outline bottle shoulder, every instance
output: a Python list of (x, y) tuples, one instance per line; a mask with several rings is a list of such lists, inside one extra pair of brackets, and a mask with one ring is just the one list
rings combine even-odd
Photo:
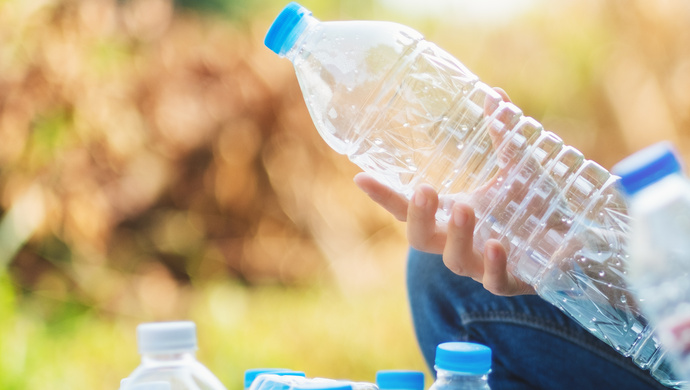
[(484, 374), (469, 374), (457, 373), (446, 371), (441, 372), (437, 372), (437, 377), (428, 390), (485, 390), (489, 389), (488, 384), (488, 373)]
[[(319, 24), (309, 31), (293, 59), (296, 75), (308, 109), (317, 129), (324, 139), (336, 152), (347, 155), (358, 154), (360, 143), (373, 128), (394, 129), (398, 121), (423, 120), (429, 123), (434, 123), (446, 115), (458, 98), (471, 89), (478, 79), (458, 60), (432, 43), (425, 40), (422, 35), (409, 27), (389, 22), (327, 22)], [(401, 103), (404, 107), (395, 106), (396, 102)], [(423, 117), (415, 113), (428, 113)], [(409, 120), (403, 120), (408, 116), (414, 116)]]
[(127, 386), (134, 386), (140, 384), (163, 381), (176, 385), (172, 389), (181, 389), (224, 390), (228, 390), (220, 381), (208, 368), (195, 359), (183, 361), (179, 360), (147, 362), (141, 364), (128, 376)]
[(372, 105), (372, 97), (377, 95), (383, 84), (390, 83), (391, 73), (423, 39), (422, 35), (411, 28), (392, 22), (356, 21), (337, 22), (321, 22), (309, 28), (289, 56), (294, 66), (296, 75), (308, 109), (316, 127), (326, 142), (338, 153), (347, 154), (356, 149), (357, 139), (355, 135), (365, 113)]
[(400, 47), (404, 52), (404, 47), (411, 45), (418, 41), (424, 40), (424, 35), (410, 27), (395, 22), (379, 21), (329, 21), (310, 24), (295, 46), (296, 54), (302, 49), (302, 53), (347, 48), (364, 51), (384, 47), (395, 49)]

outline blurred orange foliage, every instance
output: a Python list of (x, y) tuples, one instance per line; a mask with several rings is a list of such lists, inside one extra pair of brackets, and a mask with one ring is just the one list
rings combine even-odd
[[(400, 231), (389, 229), (389, 217), (364, 200), (348, 179), (340, 182), (331, 179), (355, 174), (356, 168), (323, 145), (306, 111), (289, 63), (282, 63), (246, 31), (241, 31), (224, 21), (175, 12), (169, 0), (140, 0), (121, 3), (114, 0), (60, 0), (0, 2), (0, 115), (0, 187), (2, 209), (9, 210), (29, 188), (39, 188), (38, 207), (46, 209), (42, 224), (8, 267), (15, 280), (25, 291), (48, 289), (58, 297), (73, 293), (83, 302), (109, 312), (167, 318), (185, 311), (185, 292), (190, 284), (216, 278), (237, 278), (249, 284), (264, 283), (298, 284), (311, 283), (330, 274), (328, 258), (341, 256), (378, 231), (400, 243)], [(361, 212), (338, 210), (353, 199), (364, 203)]]

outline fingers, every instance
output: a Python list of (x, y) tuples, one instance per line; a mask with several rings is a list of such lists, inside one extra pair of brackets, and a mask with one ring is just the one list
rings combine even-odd
[(503, 89), (498, 87), (494, 87), (493, 89), (501, 96), (501, 99), (505, 102), (511, 102), (511, 101), (507, 93)]
[(474, 249), (473, 240), (473, 233), (475, 225), (475, 217), (473, 209), (467, 205), (458, 203), (454, 205), (448, 225), (448, 229), (446, 245), (443, 258), (445, 265), (453, 272), (459, 275), (467, 276), (481, 282), (484, 271), (484, 266), (481, 253)]
[(528, 294), (535, 294), (534, 289), (528, 284), (519, 279), (508, 271), (507, 254), (505, 247), (498, 240), (490, 240), (486, 243), (483, 254), (473, 247), (474, 230), (476, 221), (473, 209), (467, 205), (458, 203), (454, 205), (448, 227), (446, 245), (443, 255), (444, 264), (453, 272), (459, 275), (469, 277), (483, 284), (484, 288), (495, 295), (510, 296)]
[(354, 182), (377, 203), (383, 207), (401, 221), (407, 221), (407, 234), (410, 245), (416, 249), (430, 253), (442, 254), (445, 265), (454, 273), (469, 277), (482, 283), (487, 290), (494, 294), (508, 296), (535, 293), (533, 288), (510, 273), (507, 268), (507, 254), (505, 248), (497, 240), (488, 240), (483, 254), (473, 247), (473, 235), (476, 221), (473, 209), (466, 204), (458, 203), (453, 205), (451, 215), (447, 226), (436, 223), (436, 216), (439, 200), (437, 193), (431, 186), (423, 185), (417, 188), (410, 201), (365, 173), (355, 175)]
[(496, 95), (492, 96), (491, 101), (495, 101), (493, 104), (488, 102), (484, 105), (495, 106), (494, 110), (485, 115), (494, 115), (494, 120), (492, 120), (488, 127), (489, 133), (495, 146), (498, 146), (499, 138), (504, 136), (506, 132), (510, 131), (514, 126), (521, 113), (521, 112), (515, 105), (507, 105), (499, 106), (498, 101), (507, 102), (511, 102), (505, 91), (499, 88), (494, 88)]
[(494, 93), (488, 94), (485, 99), (484, 104), (484, 115), (489, 116), (493, 114), (495, 110), (499, 108), (499, 104), (502, 102), (509, 102), (511, 101), (507, 94), (502, 88), (492, 87)]
[(438, 196), (434, 189), (428, 185), (421, 185), (415, 191), (410, 201), (407, 218), (407, 234), (410, 245), (415, 249), (431, 253), (439, 254), (443, 252), (446, 238), (445, 232), (437, 225), (436, 214), (438, 207)]
[(374, 201), (388, 211), (397, 219), (401, 221), (405, 221), (407, 216), (408, 202), (406, 198), (400, 194), (394, 191), (389, 187), (382, 184), (371, 176), (365, 173), (358, 173), (354, 178), (354, 183)]
[(409, 202), (405, 197), (382, 184), (366, 173), (359, 173), (354, 178), (355, 184), (373, 200), (401, 221), (407, 221), (407, 234), (410, 245), (416, 249), (427, 252), (439, 254), (443, 252), (446, 237), (443, 229), (438, 226), (435, 217), (438, 206), (438, 196), (433, 188), (428, 185), (422, 185), (415, 192)]
[(482, 281), (484, 288), (495, 295), (510, 296), (528, 294), (535, 294), (534, 290), (531, 286), (520, 280), (508, 271), (507, 266), (507, 254), (505, 249), (501, 243), (496, 240), (490, 240), (485, 244), (484, 259), (484, 272)]

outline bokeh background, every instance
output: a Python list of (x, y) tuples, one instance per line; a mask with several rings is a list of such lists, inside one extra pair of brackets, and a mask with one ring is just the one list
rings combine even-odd
[[(427, 370), (416, 345), (404, 288), (406, 243), (403, 225), (375, 206), (351, 182), (358, 169), (326, 146), (313, 127), (289, 62), (274, 55), (262, 43), (265, 32), (286, 1), (265, 0), (0, 0), (0, 389), (112, 389), (139, 364), (134, 328), (141, 322), (191, 318), (197, 323), (200, 343), (199, 358), (232, 390), (240, 390), (244, 369), (259, 367), (285, 367), (305, 371), (307, 375), (373, 381), (376, 370), (398, 368)], [(522, 110), (607, 169), (631, 152), (661, 140), (670, 140), (690, 160), (690, 3), (681, 1), (509, 0), (302, 0), (322, 20), (372, 19), (391, 20), (412, 26), (461, 60), (488, 84), (503, 87)]]

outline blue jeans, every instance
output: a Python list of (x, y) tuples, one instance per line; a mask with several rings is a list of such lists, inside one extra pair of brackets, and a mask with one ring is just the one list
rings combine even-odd
[(536, 296), (501, 297), (493, 295), (472, 279), (455, 275), (444, 266), (441, 256), (411, 250), (409, 254), (407, 276), (409, 298), (416, 335), (424, 357), (432, 373), (436, 345), (448, 341), (473, 341), (489, 346), (492, 350), (492, 370), (488, 380), (492, 390), (579, 389), (666, 389), (645, 372), (569, 318), (554, 306)]

